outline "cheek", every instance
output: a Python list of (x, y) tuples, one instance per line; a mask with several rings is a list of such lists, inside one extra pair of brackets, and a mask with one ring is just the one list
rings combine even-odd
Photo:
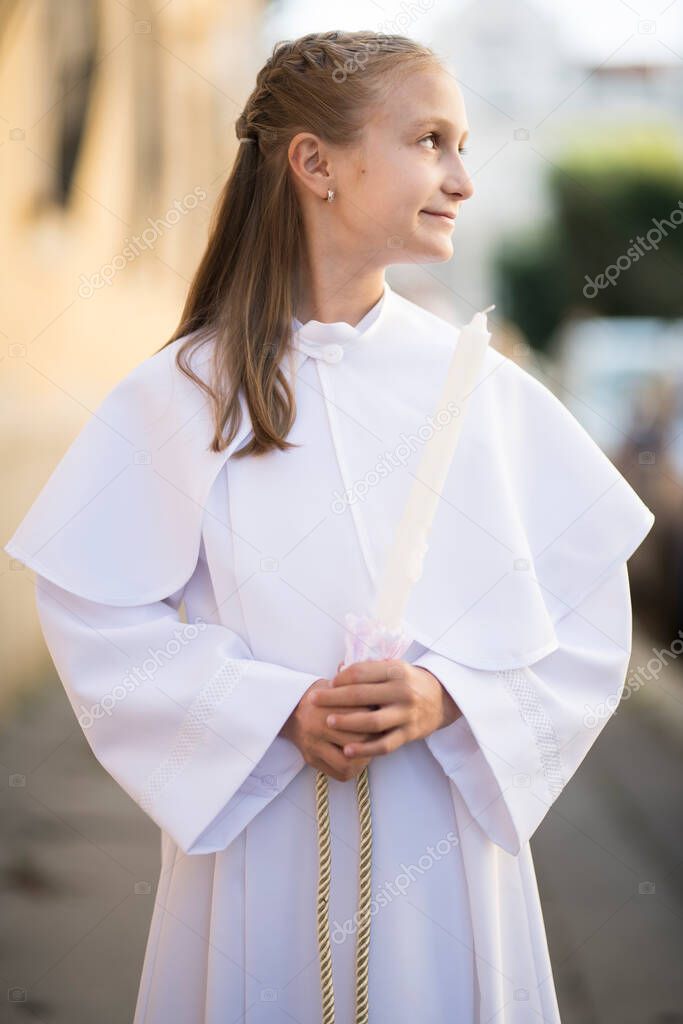
[(387, 167), (386, 172), (383, 176), (379, 187), (375, 189), (374, 198), (378, 208), (391, 215), (392, 219), (414, 220), (418, 209), (426, 202), (424, 184), (408, 169), (404, 169), (397, 165)]
[(385, 159), (378, 155), (359, 161), (355, 168), (350, 186), (352, 201), (347, 211), (350, 223), (354, 230), (369, 240), (369, 244), (381, 244), (376, 240), (390, 234), (413, 233), (418, 222), (418, 210), (426, 203), (429, 192), (416, 168), (408, 166), (405, 152), (400, 151), (393, 154), (393, 159)]
[(430, 183), (429, 176), (425, 173), (425, 169), (419, 165), (406, 161), (399, 172), (394, 175), (394, 188), (403, 208), (409, 216), (416, 217), (419, 210), (428, 203), (435, 190), (435, 186)]
[(359, 169), (351, 195), (350, 214), (356, 227), (365, 234), (372, 235), (376, 229), (381, 229), (383, 224), (391, 222), (396, 206), (394, 175), (382, 171), (376, 168), (371, 169), (366, 165)]
[(374, 196), (380, 192), (383, 184), (384, 176), (382, 168), (376, 165), (371, 165), (367, 162), (363, 162), (356, 167), (351, 182), (351, 188), (360, 195), (369, 196)]

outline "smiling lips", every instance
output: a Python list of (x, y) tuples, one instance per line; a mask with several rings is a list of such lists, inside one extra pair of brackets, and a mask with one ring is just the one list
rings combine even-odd
[(419, 212), (426, 213), (448, 223), (453, 224), (457, 214), (453, 213), (444, 212), (427, 210), (423, 210)]

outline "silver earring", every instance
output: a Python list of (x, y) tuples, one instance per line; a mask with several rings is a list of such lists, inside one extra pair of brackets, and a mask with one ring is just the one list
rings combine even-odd
[(333, 190), (329, 189), (327, 191), (327, 201), (329, 202), (333, 201), (335, 197), (335, 193)]

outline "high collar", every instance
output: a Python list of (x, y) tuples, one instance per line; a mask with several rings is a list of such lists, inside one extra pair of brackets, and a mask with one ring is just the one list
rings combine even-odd
[(366, 342), (377, 332), (385, 318), (394, 293), (389, 284), (385, 280), (383, 294), (377, 302), (361, 319), (355, 326), (343, 321), (339, 321), (327, 323), (312, 319), (303, 324), (296, 317), (292, 319), (292, 346), (306, 354), (329, 363), (339, 362), (343, 357), (344, 352), (348, 347), (360, 341)]

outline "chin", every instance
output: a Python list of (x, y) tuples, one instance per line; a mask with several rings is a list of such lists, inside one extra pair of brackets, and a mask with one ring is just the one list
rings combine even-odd
[(443, 262), (451, 259), (454, 253), (453, 246), (448, 242), (444, 242), (438, 246), (432, 245), (426, 246), (415, 254), (417, 261), (422, 263), (439, 262)]
[(437, 262), (449, 259), (453, 256), (453, 243), (451, 231), (429, 229), (425, 230), (423, 224), (422, 231), (416, 231), (411, 238), (416, 243), (415, 249), (418, 259), (423, 262), (431, 261)]

